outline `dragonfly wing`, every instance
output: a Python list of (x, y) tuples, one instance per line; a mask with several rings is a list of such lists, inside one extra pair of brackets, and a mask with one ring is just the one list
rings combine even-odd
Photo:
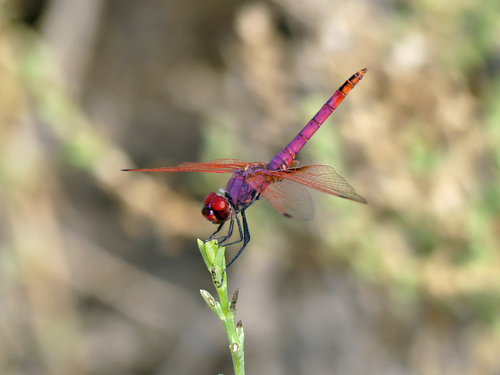
[(279, 172), (279, 176), (285, 179), (296, 182), (303, 185), (326, 193), (366, 204), (367, 202), (363, 197), (359, 196), (343, 177), (338, 174), (332, 167), (324, 165), (313, 165), (296, 168), (292, 168), (285, 170)]
[(236, 159), (217, 159), (204, 162), (181, 162), (178, 166), (172, 167), (162, 167), (139, 169), (126, 169), (123, 171), (146, 172), (198, 172), (221, 173), (229, 173), (239, 169), (245, 168), (249, 163)]
[(294, 181), (286, 179), (282, 179), (281, 181), (277, 181), (261, 192), (264, 197), (267, 198), (274, 208), (283, 215), (287, 217), (302, 220), (310, 220), (314, 217), (315, 211), (313, 200), (309, 192), (300, 184)]

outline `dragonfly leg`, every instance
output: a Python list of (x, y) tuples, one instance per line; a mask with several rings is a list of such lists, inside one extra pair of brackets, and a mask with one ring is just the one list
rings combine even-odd
[(243, 225), (243, 232), (242, 234), (241, 232), (241, 227), (238, 216), (236, 219), (237, 219), (238, 226), (240, 230), (241, 239), (235, 243), (243, 241), (243, 244), (239, 251), (236, 254), (226, 266), (226, 267), (223, 272), (223, 275), (227, 270), (235, 261), (242, 253), (249, 242), (250, 240), (250, 235), (247, 223), (245, 212), (243, 209), (241, 212), (241, 214)]
[(247, 223), (245, 212), (243, 209), (240, 213), (241, 213), (243, 225), (243, 231), (238, 215), (235, 215), (239, 230), (240, 234), (240, 239), (237, 241), (225, 245), (225, 246), (234, 244), (243, 241), (243, 244), (241, 248), (226, 266), (222, 273), (221, 281), (219, 285), (222, 285), (227, 270), (235, 261), (242, 253), (245, 248), (250, 240), (250, 236)]
[(221, 230), (224, 223), (221, 224), (214, 233), (213, 232), (209, 239), (212, 240), (216, 240), (221, 244), (225, 241), (227, 241), (233, 234), (234, 220), (234, 216), (233, 218), (232, 216), (231, 221), (229, 224), (229, 229), (225, 235), (217, 237), (214, 237), (214, 235), (218, 233)]
[[(240, 221), (238, 216), (236, 213), (236, 221), (238, 226), (239, 234), (239, 239), (233, 242), (226, 244), (223, 245), (226, 246), (227, 246), (235, 244), (240, 242), (243, 241), (243, 233)], [(230, 236), (229, 236), (219, 243), (221, 243), (221, 244), (230, 238)], [(232, 234), (232, 227), (231, 229), (231, 236)]]
[(219, 233), (222, 228), (222, 227), (227, 223), (223, 222), (217, 227), (217, 230), (210, 235), (211, 236), (207, 238), (207, 241), (216, 240), (220, 238), (218, 237), (213, 237), (218, 233)]

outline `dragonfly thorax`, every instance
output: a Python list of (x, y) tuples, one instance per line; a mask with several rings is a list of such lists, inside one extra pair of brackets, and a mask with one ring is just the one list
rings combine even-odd
[(225, 197), (212, 192), (213, 193), (208, 194), (204, 201), (204, 205), (202, 209), (202, 215), (208, 220), (215, 224), (219, 224), (228, 220), (231, 215), (231, 207), (228, 201)]
[(263, 179), (262, 176), (257, 174), (265, 169), (265, 163), (251, 163), (245, 168), (234, 171), (232, 176), (227, 185), (225, 194), (233, 208), (238, 212), (247, 208), (255, 201), (259, 199), (261, 191), (256, 189), (256, 186), (261, 187), (263, 191), (267, 186), (268, 182)]

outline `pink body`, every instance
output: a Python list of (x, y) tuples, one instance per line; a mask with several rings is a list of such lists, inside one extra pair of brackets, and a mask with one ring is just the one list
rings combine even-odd
[[(288, 169), (295, 158), (297, 154), (348, 94), (362, 78), (367, 69), (363, 69), (351, 76), (330, 98), (317, 113), (295, 137), (290, 143), (271, 159), (267, 165), (263, 164), (254, 165), (242, 170), (235, 171), (230, 179), (226, 188), (226, 193), (231, 197), (233, 204), (236, 208), (244, 207), (250, 204), (265, 192), (265, 191), (273, 181), (268, 178), (262, 178), (263, 170), (276, 171)], [(255, 176), (260, 174), (261, 178)], [(257, 179), (259, 181), (251, 181)]]
[(332, 113), (347, 95), (362, 78), (368, 69), (363, 69), (353, 75), (339, 88), (318, 112), (286, 147), (282, 150), (269, 162), (268, 169), (275, 170), (288, 168), (290, 164), (297, 154), (312, 136)]

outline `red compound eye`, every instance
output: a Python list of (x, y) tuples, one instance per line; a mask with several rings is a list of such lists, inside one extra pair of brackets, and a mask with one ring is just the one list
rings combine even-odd
[(202, 215), (210, 221), (216, 224), (222, 223), (227, 220), (230, 216), (231, 212), (229, 204), (226, 198), (215, 193), (211, 193), (207, 195), (204, 201), (204, 206), (202, 210)]
[(207, 205), (211, 202), (214, 197), (217, 197), (217, 194), (215, 192), (211, 192), (213, 193), (208, 194), (205, 199), (204, 202), (205, 205)]
[(202, 210), (202, 215), (208, 220), (214, 223), (217, 223), (218, 221), (218, 220), (215, 216), (213, 211), (207, 206), (204, 206)]
[(211, 206), (214, 211), (222, 211), (226, 209), (228, 205), (226, 198), (219, 196), (215, 196), (212, 200), (210, 204)]

